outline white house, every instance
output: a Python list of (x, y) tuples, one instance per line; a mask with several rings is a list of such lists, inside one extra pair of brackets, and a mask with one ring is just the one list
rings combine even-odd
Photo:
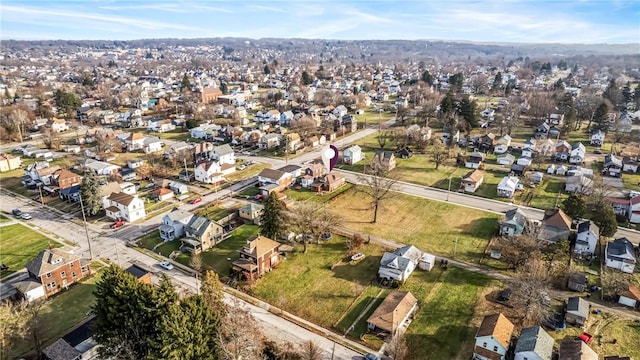
[(590, 145), (600, 147), (604, 144), (605, 134), (602, 130), (597, 130), (591, 135), (590, 144)]
[(633, 223), (640, 223), (640, 196), (633, 196), (630, 200), (630, 206), (628, 214), (629, 214), (629, 221)]
[(575, 252), (583, 254), (589, 254), (593, 255), (595, 252), (596, 245), (599, 238), (599, 228), (594, 224), (587, 220), (585, 220), (578, 224), (577, 231), (577, 236), (575, 246)]
[(170, 119), (165, 119), (163, 120), (149, 121), (148, 126), (148, 130), (154, 132), (161, 132), (161, 133), (170, 131), (175, 130), (176, 126), (172, 122)]
[(532, 158), (523, 156), (518, 159), (516, 163), (519, 165), (526, 166), (530, 166), (532, 162)]
[(144, 202), (136, 195), (132, 195), (121, 192), (118, 193), (114, 192), (106, 198), (105, 209), (107, 217), (115, 220), (119, 219), (123, 219), (129, 222), (133, 222), (146, 216)]
[(473, 357), (474, 360), (505, 360), (507, 351), (509, 347), (514, 326), (502, 313), (485, 316), (475, 336), (475, 343)]
[(125, 140), (126, 147), (128, 152), (132, 152), (138, 150), (143, 149), (145, 140), (146, 138), (143, 133), (139, 132), (133, 132), (135, 133), (131, 133), (129, 137)]
[(474, 193), (479, 187), (483, 183), (484, 175), (482, 171), (476, 169), (469, 172), (461, 178), (461, 188), (466, 192)]
[(619, 293), (619, 298), (618, 303), (627, 306), (634, 308), (640, 308), (640, 288), (633, 285), (629, 285), (627, 290)]
[(584, 161), (585, 156), (586, 152), (585, 146), (581, 143), (579, 142), (574, 144), (570, 153), (569, 162), (573, 164), (582, 164)]
[(555, 340), (540, 326), (531, 327), (522, 329), (515, 348), (515, 355), (514, 360), (552, 360), (553, 351)]
[(273, 133), (263, 135), (260, 139), (259, 146), (262, 149), (271, 149), (279, 146), (280, 144), (280, 135)]
[(515, 162), (515, 156), (511, 154), (503, 154), (497, 157), (497, 163), (501, 165), (505, 165), (510, 166)]
[(215, 161), (207, 161), (199, 164), (195, 169), (195, 180), (203, 183), (210, 184), (215, 184), (224, 181), (223, 172), (221, 165)]
[(88, 169), (92, 171), (97, 175), (101, 176), (102, 174), (107, 176), (116, 174), (120, 170), (120, 166), (92, 159), (86, 159), (84, 166)]
[(225, 145), (215, 146), (211, 151), (211, 157), (214, 161), (218, 161), (221, 164), (228, 164), (235, 165), (236, 161), (235, 154), (233, 150), (229, 144), (223, 144)]
[(500, 181), (497, 187), (497, 196), (505, 198), (512, 198), (515, 193), (520, 182), (518, 177), (512, 176), (506, 176)]
[(607, 243), (605, 251), (605, 266), (619, 270), (626, 273), (633, 273), (636, 263), (635, 250), (632, 243), (626, 238), (622, 237), (611, 242)]
[(639, 164), (639, 162), (637, 158), (635, 158), (627, 156), (623, 156), (622, 163), (622, 171), (627, 172), (634, 173), (638, 172)]
[(159, 229), (160, 237), (165, 241), (169, 241), (183, 237), (185, 234), (185, 228), (189, 223), (194, 215), (194, 214), (188, 211), (179, 209), (174, 211), (170, 212), (163, 217), (162, 224)]
[(51, 129), (55, 132), (63, 132), (69, 130), (69, 126), (66, 124), (66, 120), (64, 119), (60, 119), (54, 118), (51, 123)]
[(378, 278), (383, 279), (401, 281), (406, 281), (417, 266), (423, 254), (420, 250), (413, 246), (404, 246), (391, 253), (386, 251), (381, 258), (378, 273)]
[(565, 186), (565, 191), (571, 193), (575, 193), (586, 194), (590, 193), (591, 189), (593, 185), (593, 180), (588, 177), (584, 175), (580, 174), (581, 175), (572, 176), (568, 177)]
[(158, 137), (153, 136), (151, 137), (146, 137), (144, 140), (143, 146), (142, 148), (145, 153), (148, 154), (156, 152), (161, 151), (164, 144), (164, 142)]
[(361, 149), (358, 145), (353, 145), (343, 151), (343, 161), (345, 164), (352, 165), (357, 163), (363, 160), (364, 156)]

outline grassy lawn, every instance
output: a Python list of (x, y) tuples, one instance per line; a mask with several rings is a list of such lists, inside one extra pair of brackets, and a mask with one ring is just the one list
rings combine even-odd
[(238, 207), (228, 208), (224, 208), (218, 205), (215, 202), (210, 205), (202, 209), (198, 210), (197, 214), (206, 217), (215, 221), (219, 220), (237, 211)]
[(166, 206), (170, 204), (166, 201), (157, 201), (153, 200), (145, 199), (144, 206), (145, 204), (145, 211), (148, 215), (149, 214)]
[(565, 183), (565, 179), (545, 177), (547, 178), (543, 178), (543, 182), (534, 188), (525, 187), (525, 190), (519, 193), (515, 198), (516, 202), (524, 205), (528, 193), (533, 193), (529, 206), (542, 209), (554, 209), (557, 201), (559, 206), (565, 198), (569, 195), (561, 192), (564, 190)]
[(159, 231), (153, 231), (149, 233), (140, 238), (137, 242), (139, 246), (147, 249), (152, 250), (155, 246), (163, 241), (160, 237)]
[(229, 175), (225, 176), (225, 179), (229, 182), (233, 182), (243, 180), (257, 175), (262, 169), (266, 168), (270, 168), (271, 166), (270, 164), (260, 163), (256, 163), (241, 171), (237, 171)]
[(13, 220), (3, 215), (0, 215), (0, 224), (2, 223), (6, 223), (11, 221)]
[(475, 333), (477, 329), (471, 325), (473, 321), (476, 307), (482, 290), (494, 281), (489, 277), (454, 267), (450, 267), (445, 272), (435, 266), (431, 272), (416, 270), (401, 289), (411, 291), (418, 301), (420, 308), (405, 335), (410, 354), (409, 358), (416, 359), (467, 359), (471, 357)]
[(304, 201), (325, 202), (332, 199), (345, 192), (346, 192), (354, 186), (348, 183), (333, 192), (329, 193), (320, 193), (314, 192), (309, 189), (302, 189), (298, 190), (294, 189), (289, 189), (283, 192), (289, 197), (297, 201)]
[[(246, 243), (247, 238), (257, 235), (259, 231), (259, 226), (245, 224), (236, 229), (232, 232), (230, 237), (206, 252), (202, 253), (202, 261), (204, 269), (211, 269), (217, 272), (221, 277), (228, 276), (231, 266), (231, 262), (237, 260), (239, 256), (238, 250)], [(184, 264), (188, 265), (190, 258), (188, 255), (186, 260), (184, 260)], [(183, 262), (179, 256), (178, 261)], [(231, 258), (231, 261), (226, 259)]]
[(256, 195), (260, 193), (260, 191), (258, 187), (250, 187), (241, 192), (236, 194), (235, 196), (241, 198), (245, 198)]
[(371, 110), (367, 110), (362, 114), (358, 115), (354, 115), (355, 118), (359, 125), (364, 125), (364, 126), (377, 124), (385, 122), (395, 117), (395, 112), (383, 112), (379, 113)]
[(260, 279), (252, 290), (252, 295), (284, 309), (289, 312), (327, 328), (334, 326), (348, 311), (375, 278), (380, 259), (380, 255), (383, 249), (375, 244), (369, 244), (361, 251), (367, 255), (363, 260), (355, 264), (342, 261), (346, 258), (347, 251), (343, 237), (334, 236), (332, 239), (319, 245), (310, 245), (307, 254), (302, 254), (300, 246), (296, 246), (296, 251), (288, 255), (286, 259), (277, 268)]
[[(595, 336), (593, 342), (589, 346), (601, 356), (617, 354), (623, 356), (628, 356), (634, 359), (640, 358), (640, 348), (638, 344), (640, 341), (640, 323), (618, 317), (609, 313), (595, 314), (591, 313), (584, 330), (585, 331)], [(569, 327), (565, 330), (548, 332), (557, 341), (573, 339), (580, 335), (583, 330), (575, 327)], [(613, 339), (617, 340), (616, 344), (613, 343)]]
[(199, 139), (191, 139), (189, 131), (184, 131), (181, 129), (176, 129), (174, 130), (162, 133), (150, 133), (150, 135), (157, 136), (163, 139), (168, 139), (176, 141), (181, 141), (192, 140), (194, 141)]
[[(61, 292), (52, 298), (47, 299), (41, 311), (41, 316), (40, 320), (42, 332), (41, 335), (44, 344), (49, 344), (70, 330), (77, 324), (86, 318), (95, 300), (93, 293), (95, 289), (95, 284), (100, 275), (98, 275), (70, 287), (69, 290)], [(18, 358), (17, 355), (32, 351), (33, 345), (33, 341), (29, 339), (19, 344), (13, 350), (13, 355), (9, 358)]]
[(498, 215), (454, 205), (401, 194), (394, 194), (394, 197), (382, 203), (379, 211), (377, 224), (371, 224), (373, 212), (370, 206), (370, 199), (364, 194), (354, 189), (331, 201), (331, 207), (343, 216), (344, 225), (357, 231), (406, 244), (414, 245), (424, 251), (431, 252), (441, 256), (455, 256), (460, 260), (477, 263), (484, 253), (489, 240), (496, 230)]
[(622, 178), (623, 183), (626, 189), (640, 191), (640, 173), (633, 174), (631, 173), (623, 173)]
[(9, 269), (1, 273), (2, 278), (23, 268), (25, 264), (31, 260), (41, 251), (45, 249), (51, 244), (56, 247), (60, 247), (60, 244), (39, 233), (36, 232), (21, 224), (14, 224), (0, 227), (0, 249), (2, 250), (0, 256), (0, 263), (7, 265)]
[[(600, 263), (599, 258), (595, 258), (591, 263), (583, 259), (574, 259), (572, 265), (572, 270), (575, 271), (584, 273), (586, 276), (590, 285), (601, 286)], [(596, 291), (591, 293), (591, 297), (595, 300), (600, 300), (602, 292)], [(595, 253), (599, 253), (599, 250)]]

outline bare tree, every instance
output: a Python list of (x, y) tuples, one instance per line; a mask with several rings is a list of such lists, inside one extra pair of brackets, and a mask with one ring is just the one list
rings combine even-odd
[(529, 114), (534, 118), (536, 125), (542, 123), (551, 112), (554, 111), (556, 105), (555, 102), (548, 93), (535, 93), (530, 96), (528, 100), (530, 106), (529, 110)]
[(256, 359), (260, 359), (263, 348), (262, 334), (250, 312), (236, 299), (223, 320), (220, 331), (220, 337), (219, 341), (222, 346), (223, 358), (227, 360)]
[(6, 112), (3, 118), (2, 125), (8, 134), (19, 142), (23, 142), (24, 138), (26, 135), (26, 126), (30, 123), (29, 112), (25, 109), (18, 107), (14, 107)]
[(299, 234), (299, 240), (303, 245), (303, 253), (307, 254), (309, 241), (313, 239), (318, 243), (322, 235), (330, 232), (331, 228), (339, 225), (341, 218), (336, 214), (320, 204), (316, 203), (299, 203), (290, 211), (286, 214), (288, 226), (291, 230)]
[(28, 317), (27, 325), (29, 334), (32, 338), (34, 347), (36, 354), (41, 354), (42, 350), (43, 341), (42, 334), (43, 331), (48, 325), (43, 323), (43, 319), (41, 317), (41, 312), (46, 301), (39, 300), (29, 303), (26, 307), (26, 313)]
[(310, 134), (316, 130), (316, 122), (310, 116), (306, 116), (299, 119), (293, 119), (291, 122), (291, 131), (298, 133), (303, 140), (311, 136)]
[(0, 360), (9, 359), (9, 354), (16, 343), (27, 335), (27, 323), (25, 319), (27, 316), (27, 309), (28, 304), (24, 302), (15, 303), (10, 301), (0, 303), (0, 326)]
[(393, 196), (392, 187), (397, 183), (397, 179), (390, 176), (381, 169), (377, 169), (374, 167), (370, 167), (368, 174), (362, 175), (359, 179), (364, 186), (358, 187), (358, 191), (361, 191), (371, 198), (371, 206), (373, 209), (373, 218), (372, 223), (376, 224), (379, 210), (382, 203)]
[(613, 298), (617, 295), (622, 291), (628, 290), (629, 284), (634, 284), (639, 287), (640, 283), (635, 280), (633, 274), (627, 274), (607, 268), (601, 273), (601, 282), (603, 289), (603, 295), (607, 298)]
[(472, 80), (472, 87), (475, 94), (485, 94), (488, 89), (488, 79), (486, 75), (482, 74), (478, 74)]
[(549, 275), (545, 263), (533, 260), (528, 262), (526, 266), (517, 273), (513, 281), (513, 296), (512, 303), (519, 311), (522, 315), (521, 321), (525, 327), (531, 324), (539, 324), (550, 312), (548, 293), (548, 281)]
[(512, 270), (517, 270), (524, 266), (529, 260), (538, 256), (540, 249), (540, 244), (532, 234), (526, 234), (528, 235), (512, 236), (504, 236), (497, 239), (496, 244), (500, 249), (501, 255), (501, 259), (507, 263)]
[(381, 130), (381, 128), (378, 132), (378, 134), (376, 137), (379, 147), (381, 150), (385, 150), (384, 149), (390, 136), (389, 132), (385, 130)]
[(396, 332), (390, 339), (386, 345), (385, 350), (390, 357), (394, 360), (405, 360), (409, 359), (409, 352), (405, 337), (403, 333)]
[(324, 352), (322, 350), (316, 343), (310, 340), (300, 344), (300, 350), (301, 360), (322, 360)]
[(580, 128), (584, 120), (588, 121), (588, 129), (590, 128), (597, 108), (603, 100), (601, 96), (596, 95), (592, 93), (584, 93), (576, 100), (575, 104), (577, 115), (576, 130)]
[(42, 138), (43, 144), (44, 144), (46, 148), (59, 150), (62, 142), (62, 140), (58, 132), (54, 131), (51, 127), (46, 127), (42, 132), (43, 137)]
[(347, 238), (347, 247), (349, 251), (349, 255), (352, 255), (356, 253), (365, 243), (365, 239), (363, 235), (359, 233), (354, 233), (351, 237)]
[(430, 150), (429, 151), (431, 158), (435, 164), (435, 169), (437, 170), (441, 164), (445, 162), (449, 157), (449, 151), (445, 146), (440, 139), (434, 139)]

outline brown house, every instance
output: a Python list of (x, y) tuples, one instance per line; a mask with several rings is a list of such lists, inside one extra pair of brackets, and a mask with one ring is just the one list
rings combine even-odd
[(561, 209), (554, 210), (546, 210), (541, 227), (538, 233), (538, 240), (541, 240), (551, 242), (556, 242), (562, 239), (568, 239), (571, 232), (572, 219)]
[(507, 351), (509, 348), (514, 326), (502, 313), (485, 316), (476, 334), (474, 350), (474, 359), (493, 360), (505, 360)]
[(395, 156), (393, 152), (385, 151), (378, 151), (374, 156), (370, 164), (373, 168), (380, 169), (385, 171), (389, 171), (393, 170), (396, 166)]
[(266, 272), (270, 271), (280, 263), (280, 256), (279, 247), (282, 245), (278, 242), (263, 236), (256, 236), (258, 237), (248, 239), (246, 244), (239, 250), (240, 254), (239, 259), (233, 262), (232, 270), (243, 277), (252, 282), (263, 275)]
[(314, 179), (321, 177), (324, 175), (325, 171), (323, 164), (317, 163), (311, 165), (306, 169), (305, 170), (305, 175), (311, 176)]
[(42, 251), (33, 259), (25, 265), (31, 281), (38, 282), (44, 287), (44, 295), (48, 297), (66, 288), (70, 285), (91, 274), (89, 263), (83, 264), (78, 255), (66, 252), (60, 249), (54, 248)]
[(384, 334), (395, 334), (398, 329), (409, 320), (417, 308), (417, 300), (409, 291), (396, 291), (389, 294), (381, 304), (376, 309), (372, 315), (367, 320), (368, 330), (374, 332), (380, 332)]
[(322, 178), (317, 180), (310, 186), (313, 191), (319, 192), (323, 191), (328, 192), (332, 192), (344, 185), (346, 181), (345, 177), (340, 174), (332, 172), (326, 175)]
[(59, 169), (54, 172), (52, 176), (53, 182), (57, 187), (61, 190), (72, 187), (76, 185), (80, 185), (82, 182), (82, 177), (68, 170), (63, 169)]
[(214, 88), (208, 87), (210, 88), (204, 88), (201, 93), (201, 100), (204, 104), (209, 103), (216, 102), (218, 97), (224, 94), (222, 92), (219, 88)]

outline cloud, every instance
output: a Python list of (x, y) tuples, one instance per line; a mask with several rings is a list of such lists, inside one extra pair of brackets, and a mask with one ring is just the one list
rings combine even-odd
[(244, 7), (249, 10), (256, 11), (264, 11), (276, 13), (286, 13), (288, 12), (284, 9), (275, 7), (260, 5), (248, 5)]

